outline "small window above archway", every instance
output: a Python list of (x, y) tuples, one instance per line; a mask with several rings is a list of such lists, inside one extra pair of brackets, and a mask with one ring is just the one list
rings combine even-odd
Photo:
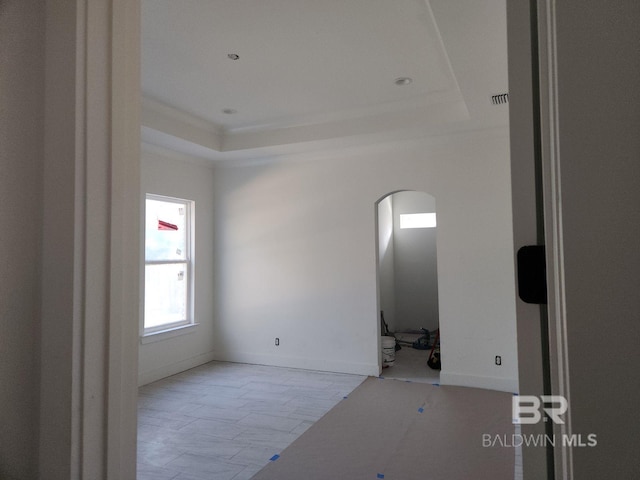
[(400, 214), (400, 228), (403, 229), (430, 228), (436, 228), (436, 213), (434, 212), (432, 213), (420, 213), (404, 214)]

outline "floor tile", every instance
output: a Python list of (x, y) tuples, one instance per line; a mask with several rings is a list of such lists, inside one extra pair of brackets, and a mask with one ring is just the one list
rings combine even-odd
[(297, 435), (301, 435), (312, 426), (315, 421), (302, 421), (295, 429), (290, 432), (294, 434)]
[(269, 400), (275, 403), (279, 403), (284, 404), (292, 400), (295, 397), (288, 396), (287, 394), (279, 393), (268, 392), (262, 391), (249, 390), (241, 396), (241, 399), (246, 401), (255, 400)]
[(137, 480), (173, 480), (176, 476), (180, 474), (180, 469), (176, 469), (144, 464), (145, 463), (138, 462), (137, 469)]
[(300, 420), (270, 415), (252, 413), (239, 421), (238, 424), (253, 427), (265, 428), (285, 432), (290, 432), (298, 426), (301, 422)]
[(234, 439), (237, 441), (254, 445), (272, 447), (276, 450), (282, 450), (292, 443), (299, 436), (288, 432), (284, 432), (261, 428), (248, 428)]
[(280, 453), (281, 449), (275, 449), (271, 446), (267, 447), (263, 446), (248, 445), (231, 459), (239, 463), (246, 463), (246, 464), (263, 466), (267, 464), (270, 458), (271, 458), (275, 455)]
[(141, 424), (156, 426), (173, 429), (178, 429), (194, 421), (195, 417), (186, 415), (158, 410), (144, 409), (138, 409), (138, 423)]
[(262, 392), (267, 392), (279, 394), (283, 394), (289, 391), (290, 386), (281, 384), (271, 383), (267, 381), (252, 381), (245, 385), (242, 390), (246, 391), (246, 390)]
[[(204, 472), (199, 474), (189, 473), (181, 473), (173, 479), (171, 480), (209, 480), (210, 476), (206, 473)], [(234, 479), (238, 476), (232, 478), (234, 478)]]
[(201, 455), (189, 454), (183, 454), (176, 459), (169, 462), (168, 467), (174, 469), (180, 469), (185, 473), (195, 474), (197, 475), (206, 474), (206, 478), (210, 480), (231, 480), (240, 472), (245, 469), (246, 465), (240, 465), (231, 463), (219, 457), (213, 457)]
[(179, 448), (187, 452), (197, 448), (200, 451), (204, 451), (211, 455), (230, 456), (237, 454), (244, 444), (236, 445), (230, 438), (198, 432), (190, 431), (176, 431), (164, 436), (162, 443)]
[(249, 465), (234, 477), (232, 480), (249, 480), (257, 473), (263, 468), (263, 466), (253, 465)]
[(191, 411), (185, 415), (188, 416), (206, 419), (214, 419), (232, 421), (240, 420), (248, 415), (252, 411), (247, 409), (246, 410), (246, 405), (241, 408), (234, 408), (230, 406), (223, 407), (214, 405), (200, 405), (198, 408)]
[(366, 377), (273, 367), (217, 362), (212, 362), (140, 388), (139, 402), (138, 467), (140, 480), (248, 480), (267, 464), (272, 456), (282, 451), (344, 397), (361, 383)]
[(166, 464), (175, 459), (183, 453), (170, 446), (162, 444), (139, 441), (137, 447), (138, 463), (141, 463), (158, 467), (164, 467)]
[(150, 396), (146, 396), (140, 395), (138, 398), (138, 408), (141, 409), (157, 410), (166, 412), (183, 413), (198, 408), (202, 403), (194, 403), (171, 399), (157, 398)]
[(204, 434), (231, 440), (244, 431), (246, 429), (238, 424), (240, 423), (219, 420), (198, 418), (180, 429), (180, 433), (195, 433)]
[(222, 395), (212, 394), (205, 395), (199, 398), (197, 402), (198, 405), (211, 405), (221, 407), (232, 408), (236, 408), (241, 407), (247, 403), (250, 399), (244, 398), (245, 393), (242, 393), (242, 396), (237, 398)]

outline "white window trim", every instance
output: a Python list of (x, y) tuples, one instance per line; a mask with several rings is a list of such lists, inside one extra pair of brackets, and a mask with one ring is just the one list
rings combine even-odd
[[(194, 312), (195, 254), (194, 238), (195, 222), (195, 202), (192, 200), (151, 193), (145, 193), (145, 214), (143, 218), (146, 223), (146, 200), (156, 200), (184, 205), (186, 209), (187, 226), (186, 231), (186, 250), (185, 260), (146, 260), (146, 236), (143, 234), (143, 250), (142, 297), (143, 301), (140, 340), (141, 344), (151, 343), (194, 332), (199, 324), (195, 322)], [(144, 302), (146, 298), (146, 288), (145, 271), (147, 265), (164, 265), (166, 264), (186, 264), (187, 275), (187, 318), (178, 322), (169, 323), (145, 328), (145, 313)]]
[(161, 341), (183, 335), (194, 333), (199, 325), (199, 323), (190, 323), (188, 324), (184, 324), (170, 328), (167, 328), (163, 330), (155, 331), (141, 335), (140, 340), (140, 344), (147, 344)]

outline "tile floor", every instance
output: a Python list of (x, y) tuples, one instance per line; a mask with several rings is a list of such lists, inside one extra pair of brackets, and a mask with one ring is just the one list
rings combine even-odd
[(138, 480), (248, 480), (316, 421), (359, 385), (367, 377), (252, 365), (213, 362), (139, 388), (138, 408)]
[[(213, 362), (139, 388), (138, 415), (138, 480), (248, 480), (268, 463), (269, 459), (283, 450), (361, 383), (367, 377), (361, 376), (242, 364)], [(395, 365), (383, 371), (383, 377), (437, 384), (440, 372), (422, 368), (424, 352), (403, 347), (396, 359)], [(522, 459), (520, 449), (515, 449), (516, 461), (514, 480), (522, 480)]]

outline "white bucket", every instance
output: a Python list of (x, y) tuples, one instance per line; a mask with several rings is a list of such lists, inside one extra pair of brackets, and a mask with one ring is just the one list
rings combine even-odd
[(382, 342), (381, 341), (382, 350), (382, 360), (383, 368), (395, 365), (394, 364), (395, 358), (395, 350), (396, 340), (394, 337), (386, 336), (381, 336)]

